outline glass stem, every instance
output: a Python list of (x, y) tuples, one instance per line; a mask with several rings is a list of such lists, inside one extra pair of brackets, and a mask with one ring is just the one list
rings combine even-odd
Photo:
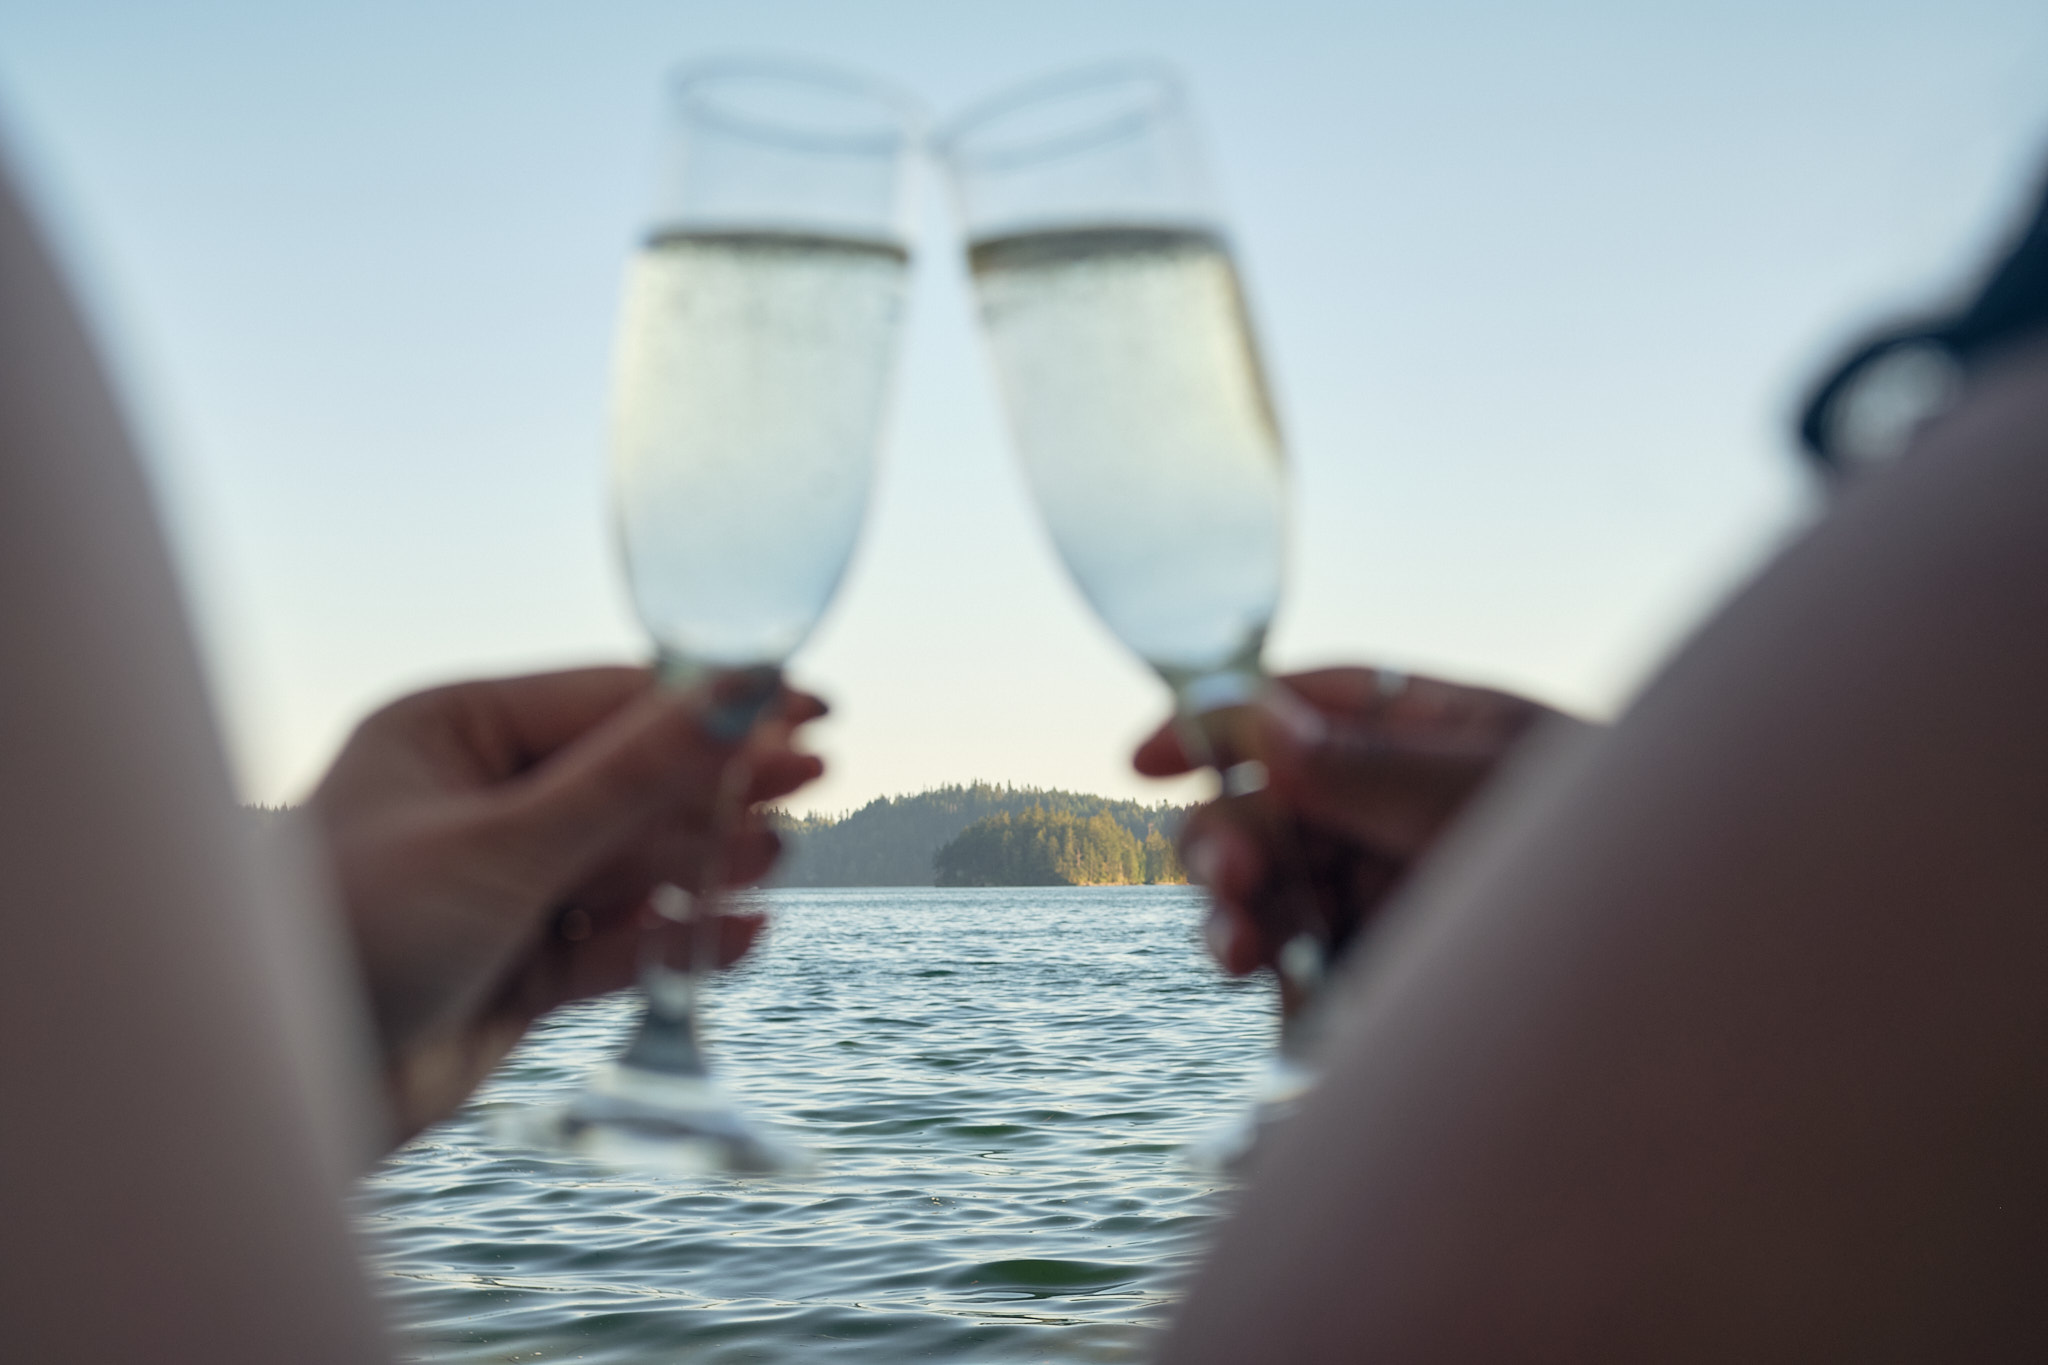
[(620, 1062), (627, 1067), (668, 1075), (698, 1077), (709, 1075), (702, 1056), (697, 1015), (697, 982), (690, 972), (678, 972), (650, 956), (642, 967), (641, 982), (647, 1001), (639, 1028)]
[[(701, 1077), (709, 1074), (702, 1053), (701, 1005), (710, 974), (717, 969), (721, 943), (716, 900), (726, 872), (724, 850), (727, 838), (737, 826), (753, 771), (743, 752), (730, 759), (721, 771), (708, 831), (709, 845), (694, 891), (667, 882), (657, 887), (650, 898), (657, 917), (642, 934), (639, 976), (646, 1003), (639, 1028), (621, 1060), (623, 1065), (664, 1074)], [(670, 955), (681, 947), (681, 963), (673, 963)]]
[[(1329, 965), (1329, 930), (1308, 876), (1299, 832), (1293, 821), (1273, 811), (1247, 810), (1247, 817), (1261, 825), (1278, 864), (1269, 873), (1274, 922), (1265, 926), (1279, 937), (1273, 965), (1280, 992), (1280, 1050), (1289, 1058), (1304, 1056), (1312, 1046), (1316, 1011), (1314, 1006)], [(1268, 682), (1233, 673), (1213, 676), (1176, 689), (1177, 726), (1189, 758), (1218, 772), (1224, 802), (1245, 801), (1265, 786), (1265, 768), (1260, 756), (1253, 702)]]

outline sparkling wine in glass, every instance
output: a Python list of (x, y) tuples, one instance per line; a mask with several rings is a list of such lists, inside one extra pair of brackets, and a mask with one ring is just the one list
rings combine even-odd
[[(1023, 468), (1053, 542), (1080, 590), (1109, 628), (1167, 682), (1189, 747), (1222, 774), (1226, 794), (1250, 793), (1263, 781), (1244, 710), (1265, 684), (1260, 652), (1282, 592), (1286, 518), (1286, 457), (1227, 234), (1206, 183), (1185, 93), (1167, 70), (1141, 64), (1098, 68), (1053, 78), (992, 99), (961, 116), (941, 138), (941, 151), (969, 239), (968, 254), (983, 326)], [(1280, 1051), (1262, 1082), (1256, 1116), (1196, 1151), (1201, 1160), (1229, 1164), (1305, 1086), (1303, 1008), (1287, 1011)], [(1321, 974), (1324, 953), (1315, 916), (1304, 914), (1282, 957), (1283, 998), (1300, 1006)]]
[[(805, 66), (730, 63), (689, 70), (673, 82), (655, 214), (628, 272), (616, 359), (611, 464), (617, 534), (637, 615), (653, 639), (661, 682), (681, 688), (712, 682), (721, 698), (706, 723), (729, 740), (743, 737), (778, 690), (782, 663), (802, 643), (833, 597), (863, 520), (903, 313), (908, 257), (906, 173), (919, 122), (911, 102), (863, 78)], [(713, 945), (719, 868), (710, 867), (695, 887), (658, 887), (641, 970), (647, 1005), (631, 1042), (571, 1103), (529, 1124), (527, 1139), (621, 1164), (689, 1171), (776, 1172), (806, 1165), (804, 1154), (739, 1113), (718, 1088), (700, 1049), (699, 1009)], [(716, 822), (722, 832), (738, 819), (748, 776), (738, 759), (725, 770)]]

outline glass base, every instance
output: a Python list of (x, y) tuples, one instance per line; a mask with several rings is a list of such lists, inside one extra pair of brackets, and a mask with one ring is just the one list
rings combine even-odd
[(1282, 1009), (1280, 1044), (1267, 1058), (1255, 1083), (1251, 1103), (1227, 1122), (1191, 1143), (1184, 1154), (1192, 1167), (1212, 1173), (1240, 1177), (1248, 1174), (1275, 1130), (1292, 1117), (1322, 1076), (1316, 1059), (1327, 1006), (1320, 993), (1327, 965), (1322, 945), (1310, 935), (1297, 935), (1282, 948), (1277, 965)]
[(1189, 1166), (1205, 1173), (1241, 1179), (1249, 1175), (1269, 1142), (1272, 1132), (1293, 1115), (1318, 1078), (1318, 1072), (1300, 1060), (1277, 1052), (1269, 1059), (1258, 1080), (1252, 1102), (1227, 1121), (1189, 1143), (1182, 1153)]
[(500, 1126), (502, 1137), (522, 1145), (571, 1154), (613, 1166), (685, 1175), (730, 1174), (752, 1176), (802, 1173), (816, 1164), (805, 1150), (766, 1131), (735, 1108), (707, 1075), (678, 1075), (620, 1063), (604, 1067), (576, 1099), (565, 1105), (523, 1111), (507, 1117)]
[(705, 1062), (699, 1045), (695, 1007), (699, 982), (693, 976), (650, 965), (642, 978), (648, 1001), (633, 1037), (620, 1059), (598, 1071), (570, 1103), (508, 1115), (498, 1126), (499, 1137), (515, 1144), (570, 1154), (613, 1166), (681, 1175), (733, 1174), (753, 1176), (802, 1173), (816, 1165), (808, 1152), (746, 1117), (721, 1091)]

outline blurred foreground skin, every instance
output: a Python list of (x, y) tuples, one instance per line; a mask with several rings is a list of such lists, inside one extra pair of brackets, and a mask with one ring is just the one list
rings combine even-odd
[(245, 859), (235, 808), (167, 555), (131, 446), (84, 332), (9, 184), (0, 178), (0, 906), (7, 928), (0, 985), (0, 1356), (29, 1363), (226, 1362), (236, 1365), (339, 1365), (387, 1358), (340, 1198), (375, 1103), (351, 1082), (347, 1003), (335, 986), (339, 962), (309, 925), (268, 915)]
[(1460, 824), (1355, 955), (1324, 1085), (1274, 1142), (1167, 1339), (1167, 1362), (2048, 1359), (2048, 702), (2048, 346), (2007, 358), (1895, 468), (1869, 477), (1698, 636), (1616, 727), (1514, 769)]
[[(713, 795), (727, 761), (746, 765), (748, 803), (783, 796), (821, 772), (819, 761), (789, 747), (794, 730), (824, 712), (817, 699), (786, 690), (737, 754), (700, 723), (720, 684), (682, 694), (656, 689), (644, 669), (602, 668), (441, 688), (394, 702), (358, 727), (300, 820), (270, 824), (260, 850), (233, 802), (169, 563), (132, 450), (86, 337), (10, 188), (0, 179), (0, 760), (0, 894), (9, 933), (0, 980), (0, 1352), (7, 1360), (318, 1365), (389, 1358), (340, 1199), (362, 1162), (452, 1111), (544, 1011), (631, 983), (646, 900), (656, 884), (751, 881), (773, 861), (776, 837), (750, 814), (713, 849)], [(325, 905), (313, 864), (292, 859), (301, 832), (325, 846), (340, 899)], [(721, 961), (738, 958), (760, 930), (756, 916), (722, 920)]]

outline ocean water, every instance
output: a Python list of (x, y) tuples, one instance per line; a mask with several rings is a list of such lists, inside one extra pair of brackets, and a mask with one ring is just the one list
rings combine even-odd
[(761, 893), (775, 918), (768, 942), (719, 984), (709, 1010), (710, 1049), (730, 1093), (821, 1156), (822, 1169), (803, 1178), (686, 1180), (627, 1174), (501, 1146), (488, 1131), (494, 1109), (562, 1099), (588, 1069), (615, 1050), (632, 1020), (634, 1001), (618, 996), (570, 1008), (545, 1022), (462, 1114), (392, 1157), (367, 1179), (359, 1211), (406, 1358), (434, 1362), (1073, 1362), (1141, 1360), (1230, 1193), (1183, 1162), (1180, 1147), (1236, 1111), (1273, 1036), (1270, 990), (1220, 976), (1196, 943), (1201, 894), (1184, 887), (792, 890)]

